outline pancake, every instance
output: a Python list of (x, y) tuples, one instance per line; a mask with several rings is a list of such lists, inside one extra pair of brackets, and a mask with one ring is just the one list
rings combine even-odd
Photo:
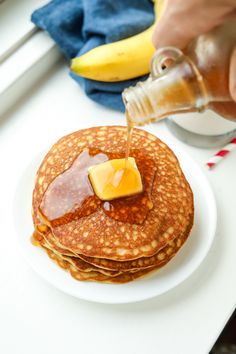
[[(145, 168), (145, 178), (150, 187), (149, 192), (144, 199), (144, 205), (152, 203), (141, 223), (131, 223), (118, 220), (106, 214), (99, 204), (90, 214), (82, 216), (74, 213), (73, 217), (67, 218), (65, 223), (57, 225), (50, 225), (51, 232), (56, 243), (63, 249), (69, 250), (73, 254), (84, 258), (84, 260), (99, 267), (107, 260), (120, 262), (138, 260), (144, 257), (149, 258), (155, 255), (174, 239), (178, 240), (186, 229), (190, 230), (193, 222), (193, 197), (191, 189), (181, 170), (178, 160), (170, 149), (156, 137), (142, 130), (134, 129), (132, 139), (130, 156), (135, 157), (139, 170), (144, 171), (139, 161), (147, 161)], [(126, 127), (115, 126), (91, 128), (79, 131), (64, 137), (57, 142), (47, 154), (38, 171), (33, 196), (33, 218), (35, 226), (41, 222), (39, 210), (46, 191), (55, 179), (71, 167), (74, 161), (85, 149), (92, 148), (107, 153), (125, 155), (126, 143)], [(125, 264), (124, 269), (132, 269)], [(138, 215), (139, 210), (135, 213), (138, 221)], [(125, 210), (127, 215), (129, 210)], [(103, 262), (98, 261), (100, 258)]]
[(138, 195), (130, 197), (120, 198), (114, 201), (102, 201), (94, 194), (87, 175), (87, 167), (109, 159), (125, 157), (126, 145), (126, 127), (111, 126), (85, 129), (66, 136), (59, 140), (49, 151), (38, 170), (33, 194), (32, 213), (35, 230), (33, 238), (35, 244), (39, 246), (47, 252), (48, 256), (62, 268), (66, 270), (76, 279), (82, 281), (94, 281), (120, 284), (142, 277), (167, 264), (176, 254), (189, 236), (193, 223), (194, 209), (192, 191), (180, 167), (178, 160), (170, 149), (156, 137), (140, 129), (134, 129), (131, 146), (130, 156), (134, 157), (142, 177), (143, 191)]
[(74, 267), (80, 271), (85, 272), (89, 272), (96, 271), (109, 276), (114, 276), (119, 275), (122, 271), (110, 270), (99, 268), (85, 261), (78, 257), (69, 256), (67, 255), (63, 255), (57, 251), (41, 236), (35, 232), (32, 236), (32, 243), (37, 246), (41, 247), (49, 253), (53, 252), (54, 256), (54, 257), (58, 257), (61, 261), (66, 261), (72, 265)]
[[(154, 255), (151, 257), (141, 257), (141, 258), (129, 261), (124, 261), (120, 262), (107, 259), (103, 259), (94, 257), (87, 257), (80, 254), (79, 257), (82, 260), (87, 264), (94, 265), (98, 269), (118, 271), (128, 271), (135, 270), (144, 269), (152, 267), (156, 267), (162, 262), (174, 256), (183, 244), (187, 238), (189, 234), (192, 224), (192, 219), (187, 228), (178, 238), (176, 238), (173, 240), (169, 241), (165, 247), (160, 250)], [(67, 256), (75, 257), (76, 255), (69, 251), (61, 248), (56, 244), (53, 236), (51, 232), (44, 235), (46, 242), (50, 245), (50, 249), (54, 250), (56, 254), (60, 254), (62, 257)]]
[(77, 280), (82, 281), (95, 281), (107, 283), (113, 283), (120, 284), (128, 282), (144, 276), (164, 266), (169, 260), (164, 261), (157, 267), (153, 267), (148, 269), (140, 270), (136, 272), (124, 272), (119, 275), (115, 276), (110, 276), (94, 271), (89, 272), (85, 272), (81, 271), (74, 267), (68, 262), (57, 255), (51, 250), (47, 250), (48, 256), (62, 268), (70, 272), (71, 276)]

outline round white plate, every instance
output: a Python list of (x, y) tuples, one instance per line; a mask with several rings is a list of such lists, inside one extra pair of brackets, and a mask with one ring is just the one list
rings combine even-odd
[(60, 268), (50, 260), (44, 251), (32, 245), (30, 239), (33, 229), (33, 225), (31, 219), (31, 198), (36, 170), (44, 155), (34, 159), (25, 170), (18, 184), (14, 201), (14, 208), (16, 232), (26, 258), (36, 272), (43, 278), (60, 290), (75, 297), (91, 301), (103, 303), (126, 303), (135, 302), (151, 298), (166, 292), (182, 282), (193, 273), (203, 260), (207, 254), (213, 241), (215, 233), (217, 216), (216, 210), (216, 206), (212, 190), (206, 178), (201, 170), (195, 162), (183, 151), (175, 148), (175, 152), (181, 164), (183, 170), (192, 188), (194, 194), (195, 214), (195, 219), (193, 228), (190, 236), (182, 248), (172, 260), (165, 266), (148, 277), (125, 284), (105, 284), (101, 283), (76, 281), (65, 271)]

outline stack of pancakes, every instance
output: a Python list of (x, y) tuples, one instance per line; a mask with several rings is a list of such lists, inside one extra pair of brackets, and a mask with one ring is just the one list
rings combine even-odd
[[(80, 217), (73, 217), (62, 224), (45, 224), (42, 219), (40, 208), (45, 193), (52, 182), (72, 165), (75, 159), (86, 149), (94, 148), (104, 152), (125, 154), (126, 147), (127, 131), (126, 127), (116, 126), (104, 126), (85, 129), (66, 136), (61, 139), (53, 146), (44, 159), (37, 173), (33, 197), (33, 207), (32, 211), (35, 230), (33, 237), (34, 243), (46, 250), (49, 256), (60, 266), (70, 272), (73, 277), (79, 280), (85, 280), (118, 283), (124, 283), (145, 275), (150, 272), (165, 265), (178, 251), (184, 243), (189, 235), (193, 224), (193, 195), (190, 187), (173, 152), (159, 139), (143, 130), (134, 129), (132, 139), (130, 156), (134, 156), (137, 163), (140, 154), (147, 161), (152, 161), (153, 167), (148, 169), (145, 177), (149, 182), (149, 195), (152, 206), (142, 222), (135, 223), (135, 219), (130, 222), (108, 216), (100, 206), (88, 215)], [(134, 208), (130, 207), (125, 213), (131, 213)], [(140, 165), (138, 169), (142, 170), (142, 179), (145, 172)]]

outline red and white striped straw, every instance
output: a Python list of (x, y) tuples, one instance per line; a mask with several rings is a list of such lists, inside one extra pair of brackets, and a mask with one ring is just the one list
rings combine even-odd
[(236, 138), (235, 138), (231, 140), (229, 144), (228, 144), (222, 149), (218, 152), (212, 157), (208, 160), (206, 164), (209, 168), (210, 169), (214, 167), (217, 164), (227, 155), (234, 149), (236, 148)]

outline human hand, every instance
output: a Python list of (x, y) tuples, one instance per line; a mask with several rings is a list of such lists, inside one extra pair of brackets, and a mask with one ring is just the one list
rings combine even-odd
[[(182, 0), (165, 0), (165, 8), (161, 18), (155, 29), (153, 37), (153, 42), (156, 48), (167, 46), (174, 46), (181, 49), (185, 48), (190, 41), (198, 36), (207, 32), (231, 18), (236, 16), (236, 0), (190, 0), (186, 1)], [(229, 88), (232, 99), (236, 102), (236, 45), (230, 57)], [(236, 119), (236, 103), (229, 104), (223, 103), (217, 104), (212, 108), (220, 114), (224, 114), (225, 117), (232, 117), (232, 108)]]

